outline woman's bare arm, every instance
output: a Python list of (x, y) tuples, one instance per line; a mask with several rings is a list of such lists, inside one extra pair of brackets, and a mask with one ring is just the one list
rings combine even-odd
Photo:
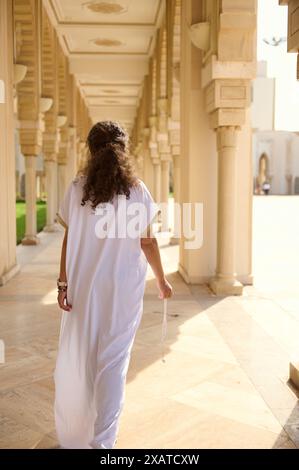
[[(66, 269), (66, 253), (67, 247), (68, 229), (66, 229), (62, 245), (61, 253), (60, 266), (60, 271), (59, 280), (62, 281), (67, 282)], [(57, 300), (60, 307), (61, 308), (66, 311), (70, 311), (72, 306), (68, 303), (67, 298), (67, 289), (66, 291), (62, 291), (58, 292), (58, 296)]]
[(158, 243), (156, 238), (148, 232), (147, 236), (141, 238), (141, 247), (145, 255), (145, 256), (151, 267), (155, 276), (160, 294), (159, 296), (163, 299), (171, 297), (172, 293), (172, 287), (165, 277), (164, 271), (162, 266), (160, 253)]
[(68, 229), (65, 229), (64, 239), (63, 240), (61, 252), (60, 267), (60, 272), (59, 279), (62, 281), (67, 281), (66, 272), (66, 253), (67, 245)]

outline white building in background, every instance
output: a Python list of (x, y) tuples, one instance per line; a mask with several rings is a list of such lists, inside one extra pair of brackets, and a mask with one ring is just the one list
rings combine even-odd
[[(257, 76), (252, 85), (252, 99), (251, 114), (253, 133), (253, 161), (254, 189), (255, 193), (259, 193), (264, 182), (268, 181), (270, 185), (270, 194), (299, 194), (299, 83), (296, 79), (296, 54), (288, 54), (286, 45), (287, 29), (287, 10), (281, 8), (275, 0), (269, 0), (265, 2), (259, 2), (257, 50), (258, 61)], [(268, 21), (270, 15), (272, 20)]]
[[(258, 63), (258, 70), (257, 77), (254, 81), (252, 90), (253, 96), (251, 112), (253, 133), (253, 159), (254, 191), (257, 195), (261, 193), (262, 186), (265, 181), (270, 182), (270, 194), (299, 194), (299, 132), (277, 129), (276, 116), (277, 110), (277, 101), (281, 97), (277, 97), (277, 78), (271, 78), (267, 77), (267, 63), (264, 61)], [(297, 125), (299, 131), (299, 120), (293, 125)]]

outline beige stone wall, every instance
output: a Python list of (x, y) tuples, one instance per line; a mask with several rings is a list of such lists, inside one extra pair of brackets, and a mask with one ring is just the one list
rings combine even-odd
[(217, 181), (217, 158), (215, 133), (210, 128), (208, 115), (205, 109), (204, 91), (202, 87), (201, 74), (202, 52), (193, 45), (190, 40), (189, 32), (185, 25), (195, 23), (201, 20), (201, 2), (190, 2), (182, 2), (182, 22), (180, 79), (181, 93), (181, 194), (180, 198), (181, 202), (202, 202), (204, 207), (204, 237), (203, 246), (198, 250), (187, 250), (183, 248), (181, 239), (180, 256), (180, 271), (186, 281), (192, 283), (205, 282), (213, 275), (216, 265), (216, 223), (217, 195), (216, 191)]
[(1, 219), (0, 228), (0, 285), (4, 283), (17, 270), (16, 263), (16, 238), (15, 195), (15, 155), (14, 130), (13, 101), (13, 91), (12, 87), (13, 79), (13, 47), (12, 16), (12, 1), (0, 1), (0, 81), (2, 94), (0, 101), (0, 215)]

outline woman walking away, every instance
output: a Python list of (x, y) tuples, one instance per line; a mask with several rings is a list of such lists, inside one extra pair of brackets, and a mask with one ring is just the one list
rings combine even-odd
[(61, 252), (60, 275), (58, 281), (58, 303), (63, 311), (61, 324), (58, 355), (54, 374), (55, 386), (55, 418), (57, 434), (61, 447), (73, 449), (98, 449), (113, 448), (116, 441), (120, 414), (123, 406), (125, 383), (134, 339), (142, 314), (147, 262), (151, 265), (156, 278), (160, 299), (172, 296), (172, 288), (165, 278), (156, 238), (152, 235), (150, 227), (158, 208), (145, 184), (133, 174), (128, 154), (128, 138), (124, 130), (116, 122), (104, 121), (92, 126), (87, 139), (89, 154), (87, 164), (81, 175), (76, 177), (68, 188), (56, 219), (66, 228)]

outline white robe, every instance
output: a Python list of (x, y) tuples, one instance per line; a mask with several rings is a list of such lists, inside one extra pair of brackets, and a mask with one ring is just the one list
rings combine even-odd
[[(84, 177), (79, 177), (72, 182), (67, 190), (57, 216), (59, 221), (68, 228), (66, 263), (68, 286), (67, 297), (73, 309), (69, 312), (63, 311), (60, 331), (59, 348), (54, 376), (55, 384), (55, 419), (58, 438), (61, 446), (65, 448), (112, 448), (116, 441), (120, 415), (124, 401), (126, 376), (134, 339), (142, 314), (147, 262), (140, 245), (140, 235), (156, 215), (158, 208), (145, 184), (140, 179), (138, 187), (131, 187), (129, 200), (125, 200), (126, 208), (135, 203), (143, 203), (146, 209), (146, 213), (139, 225), (139, 236), (134, 238), (99, 238), (96, 234), (97, 221), (103, 216), (95, 215), (90, 205), (81, 206), (82, 192)], [(117, 215), (119, 200), (116, 195), (112, 201)], [(119, 220), (115, 227), (122, 225)]]

